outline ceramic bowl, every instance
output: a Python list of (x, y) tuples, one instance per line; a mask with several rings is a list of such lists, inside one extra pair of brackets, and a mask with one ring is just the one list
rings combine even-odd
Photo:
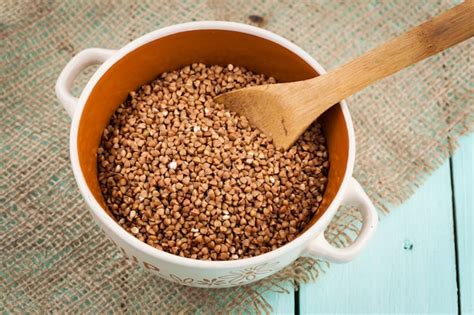
[[(281, 82), (307, 79), (325, 73), (321, 65), (307, 53), (291, 42), (271, 32), (247, 25), (228, 22), (207, 21), (181, 24), (163, 28), (140, 37), (119, 50), (92, 48), (81, 51), (67, 64), (57, 80), (56, 89), (57, 96), (72, 119), (70, 138), (70, 154), (72, 167), (79, 189), (88, 205), (93, 218), (105, 233), (120, 249), (124, 255), (149, 271), (169, 280), (185, 285), (201, 287), (227, 287), (251, 283), (275, 273), (302, 256), (326, 259), (335, 262), (346, 262), (358, 255), (374, 233), (378, 220), (376, 209), (352, 175), (354, 166), (355, 144), (353, 126), (348, 108), (344, 101), (334, 106), (319, 119), (327, 140), (330, 162), (328, 184), (319, 210), (303, 233), (287, 244), (275, 250), (255, 257), (229, 261), (201, 261), (177, 256), (157, 249), (135, 238), (120, 226), (107, 208), (101, 193), (97, 176), (96, 153), (103, 131), (114, 111), (127, 98), (128, 93), (151, 81), (163, 72), (177, 69), (192, 63), (201, 62), (210, 65), (218, 64), (222, 65), (231, 64), (243, 66), (252, 71), (274, 77)], [(362, 228), (356, 240), (347, 248), (335, 248), (325, 240), (324, 231), (340, 205), (357, 206), (363, 217)], [(77, 99), (71, 93), (73, 80), (83, 69), (94, 64), (101, 64)]]

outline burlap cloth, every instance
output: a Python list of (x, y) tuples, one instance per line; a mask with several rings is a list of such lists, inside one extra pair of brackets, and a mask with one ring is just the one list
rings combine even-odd
[[(285, 1), (257, 3), (252, 1), (151, 1), (147, 2), (69, 1), (28, 1), (2, 0), (0, 4), (1, 59), (0, 234), (0, 312), (10, 311), (39, 313), (63, 311), (78, 313), (155, 311), (160, 313), (242, 311), (255, 310), (268, 311), (272, 308), (261, 295), (268, 290), (283, 290), (280, 285), (286, 281), (297, 283), (314, 279), (330, 266), (325, 262), (302, 259), (277, 275), (253, 285), (228, 289), (211, 290), (183, 287), (151, 275), (127, 261), (95, 225), (77, 189), (69, 163), (68, 142), (70, 119), (55, 98), (53, 86), (60, 71), (76, 52), (89, 47), (118, 48), (140, 35), (167, 25), (193, 20), (227, 20), (258, 24), (291, 40), (313, 55), (327, 70), (332, 68), (456, 4), (446, 0), (434, 1)], [(390, 205), (400, 203), (407, 199), (429, 174), (449, 157), (459, 136), (473, 128), (473, 39), (408, 69), (367, 89), (348, 100), (355, 126), (358, 150), (355, 175), (382, 212)], [(354, 211), (346, 210), (339, 213), (327, 234), (337, 245), (348, 243), (357, 230), (358, 220)], [(263, 21), (257, 18), (249, 19), (250, 15), (263, 16)], [(82, 77), (82, 86), (90, 72)]]

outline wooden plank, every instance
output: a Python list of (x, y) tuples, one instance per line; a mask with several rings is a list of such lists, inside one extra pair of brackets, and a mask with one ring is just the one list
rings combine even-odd
[(474, 283), (474, 269), (473, 271), (474, 257), (473, 245), (474, 237), (473, 231), (474, 221), (474, 179), (474, 133), (469, 136), (461, 139), (461, 146), (452, 159), (452, 169), (455, 206), (456, 234), (457, 243), (458, 263), (459, 291), (461, 303), (460, 308), (462, 314), (474, 314), (474, 293), (473, 289)]
[(321, 277), (316, 283), (303, 286), (300, 293), (300, 304), (301, 314), (322, 313), (457, 313), (456, 271), (451, 189), (449, 163), (447, 162), (429, 178), (411, 199), (382, 220), (376, 235), (362, 255), (351, 263), (339, 265), (333, 264), (327, 274)]
[(295, 313), (295, 295), (293, 285), (288, 284), (283, 287), (290, 293), (266, 292), (264, 296), (269, 304), (271, 305), (273, 310), (273, 314), (277, 314), (288, 315)]

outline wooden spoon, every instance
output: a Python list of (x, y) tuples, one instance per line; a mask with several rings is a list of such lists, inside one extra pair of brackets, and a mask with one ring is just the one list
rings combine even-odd
[(311, 124), (315, 120), (323, 113), (332, 106), (343, 99), (361, 90), (371, 84), (419, 61), (444, 50), (473, 36), (474, 32), (474, 1), (469, 0), (397, 37), (366, 53), (352, 61), (323, 75), (307, 80), (287, 83), (267, 85), (246, 88), (230, 92), (218, 96), (214, 99), (229, 109), (247, 117), (251, 124), (272, 138), (276, 146), (288, 149)]

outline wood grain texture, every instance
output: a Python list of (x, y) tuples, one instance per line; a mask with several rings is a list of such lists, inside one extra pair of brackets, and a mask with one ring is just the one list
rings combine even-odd
[(302, 286), (300, 294), (300, 304), (301, 314), (330, 313), (440, 313), (456, 314), (457, 307), (456, 272), (450, 175), (449, 163), (447, 161), (439, 170), (434, 173), (412, 198), (381, 221), (379, 230), (360, 258), (350, 263), (342, 265), (332, 265), (328, 273), (320, 277), (317, 283)]
[(455, 205), (456, 234), (458, 258), (459, 288), (460, 299), (461, 303), (460, 308), (462, 314), (474, 314), (474, 270), (473, 266), (474, 262), (474, 235), (473, 231), (474, 221), (474, 143), (474, 133), (468, 137), (462, 138), (460, 142), (461, 146), (452, 159), (452, 165), (453, 185)]
[(280, 148), (288, 149), (310, 125), (314, 121), (328, 109), (343, 99), (356, 93), (371, 84), (467, 39), (474, 35), (474, 2), (465, 2), (387, 42), (348, 63), (325, 74), (309, 80), (278, 84), (257, 86), (233, 91), (217, 96), (214, 100), (223, 104), (229, 109), (247, 117), (253, 125), (272, 138), (275, 144)]

